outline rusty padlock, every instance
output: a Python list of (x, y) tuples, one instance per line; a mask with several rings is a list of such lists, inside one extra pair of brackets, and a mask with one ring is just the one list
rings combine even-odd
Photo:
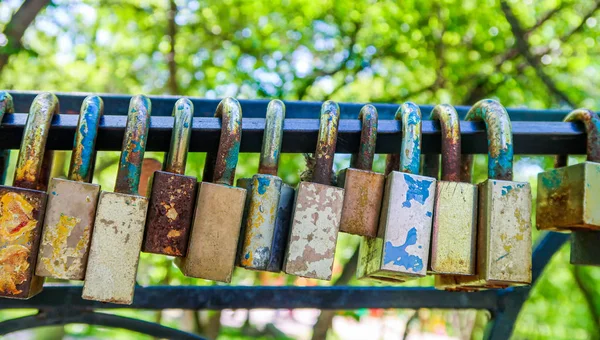
[(59, 105), (57, 97), (50, 93), (42, 93), (35, 98), (31, 106), (25, 129), (17, 162), (13, 187), (0, 186), (0, 296), (4, 297), (26, 299), (35, 295), (41, 291), (44, 279), (34, 274), (36, 266), (37, 256), (47, 197), (46, 193), (38, 190), (47, 137), (53, 115), (59, 112)]
[[(221, 135), (218, 151), (214, 158), (215, 162), (214, 167), (209, 164), (205, 165), (203, 180), (199, 185), (194, 216), (193, 226), (191, 231), (187, 255), (181, 258), (177, 258), (175, 263), (179, 266), (183, 274), (187, 276), (230, 283), (234, 267), (246, 195), (246, 190), (242, 188), (232, 187), (238, 160), (242, 129), (242, 112), (239, 102), (232, 98), (224, 98), (218, 106), (214, 117), (221, 117)], [(211, 161), (213, 157), (207, 155), (207, 162)], [(214, 170), (212, 177), (206, 170)], [(206, 182), (210, 178), (214, 183)]]
[(123, 304), (131, 304), (133, 300), (134, 288), (145, 223), (148, 204), (148, 198), (138, 195), (138, 188), (150, 121), (151, 103), (148, 97), (142, 95), (138, 95), (131, 98), (118, 169), (116, 183), (114, 192), (101, 191), (99, 196), (82, 295), (84, 299)]
[(48, 189), (48, 198), (36, 271), (36, 275), (60, 279), (73, 280), (83, 280), (89, 252), (89, 247), (100, 187), (99, 185), (90, 183), (92, 178), (92, 170), (95, 157), (95, 145), (98, 127), (103, 110), (103, 100), (97, 96), (89, 96), (84, 99), (81, 108), (79, 120), (75, 135), (68, 180), (57, 178), (51, 179)]
[(332, 101), (327, 101), (322, 104), (320, 118), (320, 124), (315, 159), (315, 167), (311, 182), (300, 182), (297, 190), (296, 199), (293, 212), (288, 245), (284, 262), (284, 271), (289, 274), (303, 277), (327, 280), (331, 279), (338, 232), (340, 224), (344, 193), (344, 189), (330, 186), (338, 131), (339, 109), (338, 104)]
[(197, 181), (195, 177), (185, 176), (186, 161), (192, 129), (193, 105), (189, 99), (183, 98), (177, 101), (173, 110), (174, 123), (169, 151), (165, 159), (164, 171), (154, 171), (149, 190), (149, 207), (146, 224), (146, 228), (142, 251), (173, 256), (184, 256), (187, 251), (190, 230), (192, 221)]
[(280, 100), (272, 100), (267, 107), (264, 135), (258, 173), (250, 179), (238, 179), (238, 186), (245, 185), (248, 191), (246, 207), (248, 211), (244, 223), (240, 240), (242, 247), (238, 253), (240, 266), (249, 269), (276, 272), (281, 272), (284, 254), (288, 237), (294, 194), (294, 189), (284, 183), (281, 178), (277, 177), (283, 132), (283, 124), (285, 117), (285, 105)]
[(600, 120), (595, 112), (584, 109), (577, 109), (568, 114), (563, 121), (568, 122), (580, 122), (584, 124), (587, 135), (587, 161), (566, 167), (566, 156), (558, 156), (554, 169), (538, 174), (538, 185), (536, 219), (537, 228), (541, 230), (565, 231), (572, 230), (600, 230), (600, 210), (597, 203), (600, 199)]
[(337, 184), (345, 189), (340, 228), (341, 232), (373, 238), (377, 236), (377, 232), (385, 182), (385, 175), (372, 171), (372, 167), (375, 151), (377, 132), (378, 117), (376, 108), (371, 105), (364, 105), (359, 114), (359, 119), (362, 123), (362, 128), (358, 155), (353, 155), (351, 162), (352, 167), (340, 171)]
[(456, 111), (451, 105), (444, 104), (435, 106), (429, 119), (439, 121), (441, 126), (442, 148), (441, 147), (442, 170), (441, 174), (442, 180), (437, 182), (434, 204), (434, 211), (431, 241), (430, 270), (433, 274), (475, 275), (477, 215), (477, 186), (470, 183), (461, 182), (461, 143), (460, 122)]
[(502, 288), (510, 286), (527, 285), (531, 282), (532, 251), (531, 218), (531, 189), (528, 182), (512, 182), (513, 150), (513, 142), (510, 118), (505, 108), (497, 100), (485, 99), (476, 103), (467, 113), (466, 120), (485, 122), (488, 142), (488, 179), (478, 185), (479, 202), (477, 240), (477, 275), (456, 277), (461, 287), (486, 288)]
[[(418, 175), (420, 168), (421, 144), (421, 114), (418, 106), (412, 103), (403, 103), (396, 114), (396, 119), (402, 119), (402, 149), (400, 153), (400, 172), (392, 170), (387, 177), (377, 238), (369, 240), (362, 238), (357, 274), (359, 278), (367, 277), (375, 280), (395, 282), (407, 280), (425, 276), (427, 270), (432, 226), (433, 206), (437, 179)], [(391, 165), (385, 166), (389, 170)]]

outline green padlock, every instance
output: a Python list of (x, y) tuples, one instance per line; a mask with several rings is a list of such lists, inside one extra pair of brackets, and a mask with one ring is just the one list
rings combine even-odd
[(48, 190), (49, 194), (36, 270), (36, 274), (40, 276), (71, 280), (83, 280), (85, 275), (91, 237), (100, 187), (99, 185), (90, 183), (92, 178), (92, 170), (95, 157), (95, 145), (100, 118), (103, 112), (103, 100), (97, 96), (89, 96), (84, 99), (74, 140), (74, 145), (71, 160), (68, 180), (57, 178), (53, 178), (50, 182)]
[(131, 304), (133, 300), (134, 289), (140, 252), (143, 238), (148, 202), (147, 198), (138, 194), (138, 189), (146, 145), (150, 120), (151, 102), (146, 96), (138, 95), (131, 98), (121, 154), (118, 168), (115, 192), (102, 191), (99, 196), (82, 295), (84, 299), (123, 304)]
[[(402, 121), (402, 148), (400, 154), (400, 171), (391, 171), (387, 177), (377, 237), (372, 239), (362, 238), (360, 246), (357, 274), (358, 278), (368, 278), (381, 281), (398, 282), (425, 276), (427, 271), (432, 227), (433, 208), (436, 184), (436, 179), (418, 175), (420, 169), (421, 143), (421, 114), (418, 106), (412, 103), (403, 103), (396, 114), (396, 119)], [(387, 170), (395, 166), (394, 158), (388, 158)]]
[(258, 174), (254, 175), (252, 179), (238, 179), (238, 187), (245, 184), (248, 191), (246, 207), (248, 211), (244, 223), (243, 231), (240, 240), (242, 247), (238, 253), (240, 266), (248, 269), (278, 272), (282, 271), (283, 259), (288, 237), (292, 206), (294, 197), (294, 189), (284, 183), (281, 178), (277, 177), (283, 132), (283, 125), (285, 117), (285, 104), (278, 100), (272, 100), (267, 108), (263, 141)]
[(53, 115), (58, 113), (59, 105), (57, 97), (50, 93), (41, 93), (33, 101), (27, 121), (17, 163), (13, 187), (0, 186), (0, 296), (12, 298), (27, 299), (39, 293), (42, 289), (44, 278), (34, 275), (47, 197), (46, 193), (38, 190), (39, 186), (46, 143)]

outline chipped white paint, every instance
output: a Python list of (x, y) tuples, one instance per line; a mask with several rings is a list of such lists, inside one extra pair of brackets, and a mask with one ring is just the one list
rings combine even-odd
[(133, 300), (134, 288), (145, 223), (148, 204), (147, 198), (141, 196), (129, 195), (119, 193), (101, 192), (99, 199), (92, 238), (82, 297), (85, 299), (123, 304), (131, 304)]
[(37, 262), (36, 275), (60, 279), (77, 280), (84, 280), (85, 270), (88, 258), (89, 248), (100, 187), (99, 185), (53, 178), (48, 187), (48, 198), (40, 248)]
[(431, 243), (431, 270), (436, 273), (448, 274), (471, 275), (475, 274), (477, 215), (477, 186), (469, 183), (438, 181), (437, 185), (434, 209), (433, 229)]
[(298, 188), (290, 232), (290, 237), (284, 263), (284, 271), (289, 274), (305, 277), (327, 280), (331, 279), (337, 236), (339, 230), (344, 194), (343, 189), (316, 183), (301, 182)]
[(403, 280), (425, 276), (428, 264), (434, 200), (436, 180), (433, 178), (393, 171), (387, 178), (377, 239), (381, 246), (370, 250), (365, 249), (362, 253), (370, 255), (360, 260), (360, 272), (369, 277), (382, 277), (395, 280)]
[(180, 268), (184, 275), (192, 277), (224, 282), (230, 282), (235, 260), (246, 195), (245, 189), (204, 182), (201, 182), (199, 187), (194, 218), (187, 255), (185, 257), (176, 259), (176, 263)]
[(282, 181), (279, 177), (265, 174), (258, 174), (253, 176), (250, 194), (250, 201), (248, 207), (248, 212), (244, 230), (242, 251), (240, 255), (240, 262), (241, 266), (249, 269), (262, 270), (266, 269), (271, 255), (272, 249), (271, 250), (273, 240), (280, 196)]

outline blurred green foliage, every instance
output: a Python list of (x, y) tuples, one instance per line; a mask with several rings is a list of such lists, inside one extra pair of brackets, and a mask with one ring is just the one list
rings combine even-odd
[[(499, 0), (318, 1), (294, 0), (255, 1), (233, 0), (211, 1), (179, 0), (78, 1), (54, 0), (41, 12), (27, 30), (18, 49), (8, 43), (11, 37), (0, 33), (0, 53), (11, 55), (7, 64), (0, 66), (0, 89), (189, 95), (205, 97), (269, 98), (366, 102), (401, 102), (469, 104), (486, 97), (498, 98), (504, 105), (543, 108), (574, 106), (597, 107), (600, 42), (596, 12), (600, 4), (590, 0), (514, 0), (507, 3), (512, 12), (503, 11)], [(552, 260), (520, 314), (514, 334), (515, 339), (600, 339), (600, 296), (595, 288), (600, 272), (597, 268), (574, 268), (568, 264), (568, 244)], [(464, 338), (481, 338), (488, 316), (484, 312), (424, 311), (400, 311), (385, 311), (418, 320), (421, 331), (431, 331), (440, 321), (446, 334)], [(209, 285), (213, 282), (183, 277), (168, 257), (142, 254), (138, 276), (139, 284)], [(217, 312), (166, 318), (156, 312), (124, 310), (115, 313), (153, 321), (161, 320), (166, 325), (213, 335), (219, 333)], [(232, 284), (247, 285), (315, 284), (325, 285), (330, 283), (236, 269)], [(551, 157), (516, 157), (516, 179), (531, 181), (535, 194), (535, 173), (553, 166)], [(100, 152), (94, 181), (110, 191), (114, 185), (118, 152)], [(130, 332), (72, 324), (58, 331), (56, 338), (66, 333), (77, 337), (131, 338)], [(300, 154), (284, 154), (281, 159), (280, 176), (291, 185), (297, 183), (305, 162)], [(354, 252), (358, 238), (340, 234), (334, 270), (337, 278)], [(242, 154), (236, 176), (249, 177), (258, 170), (257, 154)], [(9, 23), (22, 1), (8, 0), (0, 2), (0, 28)], [(201, 177), (205, 155), (190, 153), (186, 174)], [(221, 328), (222, 338), (251, 338), (246, 329)], [(58, 153), (55, 176), (65, 175), (69, 153)], [(477, 156), (474, 181), (485, 179), (485, 157)], [(0, 319), (13, 318), (33, 311), (1, 311)], [(512, 14), (521, 25), (523, 36), (519, 36), (506, 18)], [(349, 155), (338, 155), (335, 162), (338, 169), (348, 166)], [(339, 314), (358, 319), (370, 313), (360, 310)], [(411, 286), (432, 285), (431, 277), (406, 283)], [(384, 157), (377, 156), (375, 170), (384, 171)], [(162, 160), (162, 153), (147, 153), (147, 157)], [(14, 152), (8, 180), (12, 177), (16, 156)], [(350, 285), (370, 284), (352, 279)]]

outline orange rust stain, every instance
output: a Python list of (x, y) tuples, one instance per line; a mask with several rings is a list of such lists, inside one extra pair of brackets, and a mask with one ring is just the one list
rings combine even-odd
[(167, 235), (168, 238), (174, 238), (179, 237), (181, 236), (181, 232), (177, 230), (173, 230), (175, 229), (171, 230), (170, 230)]
[(34, 162), (32, 159), (28, 159), (22, 167), (18, 167), (14, 178), (22, 181), (25, 180), (30, 182), (34, 182), (37, 178), (35, 169), (34, 168)]
[(27, 271), (29, 267), (27, 260), (30, 252), (28, 248), (22, 245), (10, 245), (0, 249), (0, 292), (4, 293), (7, 292), (14, 295), (21, 293), (22, 290), (17, 289), (17, 285), (24, 283), (27, 279)]
[(33, 217), (33, 206), (23, 197), (19, 194), (11, 192), (4, 194), (0, 200), (0, 236), (2, 240), (11, 241), (15, 240), (23, 235), (27, 234), (35, 228), (37, 221)]

